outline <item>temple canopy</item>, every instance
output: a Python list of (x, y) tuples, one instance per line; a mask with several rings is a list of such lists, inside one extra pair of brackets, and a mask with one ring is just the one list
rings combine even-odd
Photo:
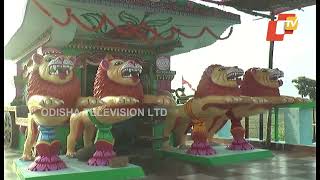
[[(157, 50), (158, 54), (169, 55), (174, 55), (183, 53), (213, 44), (217, 39), (226, 39), (220, 35), (230, 26), (240, 23), (240, 16), (214, 8), (202, 5), (189, 1), (178, 1), (181, 3), (170, 1), (150, 2), (152, 1), (114, 0), (48, 0), (44, 1), (34, 0), (28, 0), (24, 19), (22, 25), (10, 40), (5, 49), (5, 59), (17, 60), (21, 58), (43, 45), (63, 48), (67, 47), (76, 48), (105, 50), (106, 48), (115, 46), (119, 48), (134, 47), (151, 47)], [(229, 35), (233, 29), (229, 29)]]
[[(254, 0), (217, 0), (219, 1), (211, 0), (202, 0), (202, 1), (210, 3), (212, 3), (224, 6), (229, 6), (234, 8), (240, 11), (256, 16), (260, 16), (266, 18), (273, 19), (273, 15), (275, 15), (288, 11), (296, 9), (301, 9), (305, 7), (311, 6), (316, 4), (316, 0), (258, 0), (260, 1)], [(269, 12), (271, 15), (263, 13), (261, 12)]]
[(205, 2), (209, 2), (221, 5), (230, 6), (235, 8), (239, 10), (258, 11), (267, 11), (272, 12), (276, 14), (286, 11), (303, 8), (309, 6), (314, 5), (316, 4), (316, 0), (261, 0), (257, 1), (255, 0), (230, 0), (212, 1), (204, 0)]

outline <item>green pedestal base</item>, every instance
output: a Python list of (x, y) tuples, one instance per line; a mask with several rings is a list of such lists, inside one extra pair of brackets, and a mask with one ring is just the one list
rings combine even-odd
[(68, 168), (62, 170), (45, 172), (32, 172), (27, 169), (31, 162), (29, 161), (25, 161), (17, 160), (13, 162), (13, 167), (17, 174), (20, 180), (69, 180), (73, 179), (80, 180), (93, 180), (104, 179), (121, 180), (125, 180), (135, 178), (140, 178), (144, 177), (144, 172), (142, 168), (136, 165), (130, 164), (126, 167), (118, 168), (112, 168), (108, 166), (100, 167), (96, 167), (88, 166), (85, 162), (81, 162), (76, 159), (69, 159), (64, 156), (60, 156), (64, 161), (68, 167)]
[(235, 151), (227, 150), (225, 146), (214, 146), (214, 148), (217, 152), (217, 154), (210, 156), (198, 156), (190, 155), (185, 153), (185, 150), (176, 149), (171, 151), (157, 150), (160, 156), (169, 157), (170, 157), (186, 161), (203, 165), (211, 166), (222, 165), (238, 163), (244, 163), (247, 161), (264, 159), (265, 158), (273, 157), (273, 155), (271, 151), (263, 149), (258, 149), (246, 151)]

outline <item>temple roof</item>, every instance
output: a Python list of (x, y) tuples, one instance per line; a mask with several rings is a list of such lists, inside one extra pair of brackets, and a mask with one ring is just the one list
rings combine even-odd
[(215, 3), (222, 5), (230, 6), (242, 10), (264, 11), (274, 12), (274, 14), (277, 14), (282, 12), (291, 10), (295, 9), (299, 9), (304, 7), (311, 6), (316, 4), (316, 0), (258, 0), (260, 1), (252, 0), (226, 0), (224, 1), (215, 1)]
[(184, 0), (161, 0), (157, 2), (150, 0), (70, 0), (68, 1), (87, 3), (100, 5), (107, 6), (117, 6), (123, 8), (141, 8), (146, 11), (150, 11), (160, 13), (166, 13), (178, 15), (207, 16), (221, 17), (224, 18), (237, 19), (238, 15), (234, 14), (218, 9), (199, 4), (192, 1)]
[(48, 0), (44, 1), (36, 0), (28, 0), (23, 22), (21, 26), (5, 47), (5, 58), (13, 60), (20, 59), (37, 48), (44, 45), (63, 48), (72, 48), (97, 49), (104, 50), (115, 44), (123, 49), (132, 47), (156, 49), (158, 54), (165, 55), (174, 55), (186, 52), (213, 44), (217, 40), (227, 39), (221, 36), (230, 26), (240, 23), (240, 16), (214, 8), (183, 0), (174, 2), (170, 1), (164, 1), (156, 2), (137, 0)]
[[(229, 6), (234, 8), (240, 11), (256, 16), (260, 16), (266, 18), (272, 19), (274, 14), (275, 15), (288, 11), (296, 9), (301, 9), (305, 7), (311, 6), (316, 4), (316, 0), (258, 0), (260, 1), (254, 0), (222, 0), (218, 1), (204, 0), (207, 2), (217, 4), (223, 6)], [(270, 14), (271, 15), (267, 14), (261, 12), (269, 12)]]

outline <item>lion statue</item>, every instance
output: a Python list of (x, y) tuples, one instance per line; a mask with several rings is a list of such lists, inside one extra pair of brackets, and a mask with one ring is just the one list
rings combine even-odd
[[(92, 166), (104, 166), (109, 164), (111, 159), (115, 156), (115, 152), (113, 151), (114, 139), (111, 132), (112, 124), (130, 119), (132, 115), (127, 113), (123, 115), (112, 115), (104, 113), (108, 110), (115, 110), (121, 108), (138, 108), (150, 104), (168, 106), (174, 106), (175, 102), (171, 97), (162, 95), (156, 96), (144, 94), (142, 85), (140, 81), (140, 76), (143, 70), (142, 66), (139, 59), (132, 59), (116, 55), (106, 55), (106, 57), (101, 61), (96, 74), (94, 85), (94, 97), (98, 98), (104, 102), (104, 104), (100, 106), (82, 111), (78, 114), (74, 114), (70, 119), (70, 133), (67, 139), (67, 151), (66, 155), (71, 158), (76, 156), (75, 143), (78, 137), (83, 132), (91, 135), (86, 139), (87, 143), (84, 146), (89, 146), (93, 144), (92, 140), (96, 135), (95, 142), (95, 152), (92, 157), (88, 160), (88, 164)], [(97, 129), (97, 133), (93, 134), (94, 130)]]
[(209, 130), (209, 137), (213, 137), (213, 135), (221, 129), (230, 118), (231, 122), (231, 133), (233, 137), (233, 141), (226, 149), (233, 150), (250, 150), (255, 148), (244, 139), (245, 129), (242, 127), (241, 122), (242, 117), (246, 117), (264, 112), (276, 105), (284, 104), (288, 104), (298, 102), (304, 102), (305, 100), (298, 98), (291, 97), (287, 96), (280, 96), (279, 88), (283, 83), (280, 78), (284, 76), (284, 74), (280, 69), (251, 68), (245, 72), (243, 79), (240, 83), (239, 91), (241, 96), (249, 96), (255, 98), (255, 99), (259, 97), (265, 102), (258, 104), (255, 103), (243, 105), (238, 105), (233, 107), (222, 117), (211, 123)]
[(240, 78), (243, 74), (243, 70), (237, 67), (227, 67), (220, 65), (209, 65), (204, 72), (199, 83), (193, 100), (192, 99), (182, 106), (178, 106), (177, 108), (170, 111), (165, 122), (164, 136), (165, 140), (161, 148), (166, 149), (170, 148), (168, 138), (172, 131), (175, 135), (177, 145), (185, 148), (186, 134), (194, 123), (192, 122), (194, 121), (202, 126), (202, 132), (203, 134), (199, 146), (194, 143), (188, 151), (192, 154), (199, 155), (210, 155), (216, 153), (211, 148), (207, 142), (207, 138), (206, 131), (212, 127), (210, 126), (220, 119), (225, 117), (225, 113), (233, 106), (241, 104), (257, 103), (261, 102), (250, 97), (240, 96), (240, 91), (239, 87), (241, 80)]
[(59, 158), (60, 142), (55, 137), (55, 127), (63, 125), (67, 123), (71, 114), (67, 113), (77, 108), (93, 107), (100, 103), (95, 97), (80, 97), (80, 82), (76, 76), (74, 71), (79, 62), (73, 57), (64, 56), (60, 50), (55, 48), (40, 48), (37, 53), (33, 54), (32, 58), (33, 62), (33, 69), (29, 77), (27, 88), (28, 90), (27, 105), (30, 111), (29, 115), (27, 139), (25, 141), (23, 154), (21, 158), (23, 160), (32, 160), (31, 150), (36, 140), (37, 136), (39, 136), (35, 148), (38, 156), (29, 168), (32, 171), (48, 171), (62, 169), (66, 167), (65, 163)]

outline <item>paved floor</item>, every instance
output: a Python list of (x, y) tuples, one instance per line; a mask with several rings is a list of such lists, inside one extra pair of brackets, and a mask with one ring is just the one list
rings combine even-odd
[[(198, 165), (194, 165), (172, 159), (156, 159), (152, 152), (146, 151), (130, 158), (131, 163), (142, 166), (147, 176), (146, 176), (145, 180), (215, 180), (219, 179), (224, 180), (296, 180), (316, 180), (316, 157), (307, 152), (280, 152), (274, 151), (275, 157), (266, 160), (254, 161), (245, 164), (231, 165), (215, 167), (206, 167)], [(12, 161), (20, 156), (20, 154), (12, 150), (5, 150), (5, 179), (12, 180), (16, 179), (16, 176), (11, 168)]]

